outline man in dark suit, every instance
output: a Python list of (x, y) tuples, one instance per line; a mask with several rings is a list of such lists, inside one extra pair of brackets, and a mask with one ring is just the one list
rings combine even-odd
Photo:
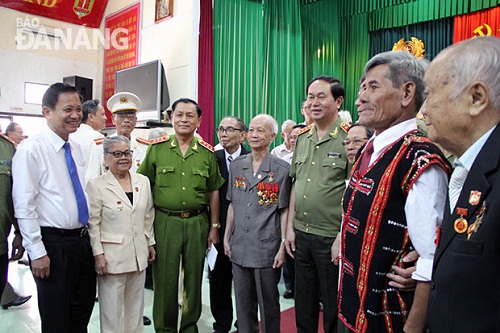
[(425, 76), (427, 98), (422, 110), (428, 130), (429, 138), (437, 142), (456, 156), (455, 169), (450, 180), (449, 191), (449, 202), (445, 208), (442, 230), (437, 237), (439, 243), (434, 259), (434, 266), (428, 311), (427, 332), (500, 332), (500, 244), (500, 151), (498, 147), (500, 140), (500, 72), (500, 39), (496, 37), (478, 37), (454, 45), (441, 52), (431, 64)]
[[(239, 156), (251, 153), (241, 143), (245, 141), (246, 135), (246, 127), (243, 121), (239, 118), (232, 116), (226, 116), (221, 121), (218, 128), (216, 129), (219, 140), (223, 148), (222, 150), (216, 150), (215, 153), (221, 174), (225, 182), (219, 190), (220, 194), (220, 218), (221, 228), (219, 229), (221, 241), (223, 239), (225, 230), (227, 213), (229, 202), (226, 198), (229, 164), (233, 160)], [(229, 332), (233, 321), (233, 310), (231, 293), (232, 279), (232, 265), (229, 259), (224, 253), (223, 241), (216, 245), (218, 255), (214, 269), (210, 273), (210, 301), (211, 311), (215, 321), (213, 325), (213, 332)]]

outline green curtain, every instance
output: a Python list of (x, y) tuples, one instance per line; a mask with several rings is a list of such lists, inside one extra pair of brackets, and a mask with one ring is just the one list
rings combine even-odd
[(406, 41), (411, 39), (411, 37), (415, 37), (423, 41), (425, 50), (424, 57), (430, 61), (442, 50), (453, 43), (453, 18), (446, 18), (444, 19), (431, 21), (390, 29), (378, 30), (370, 33), (370, 57), (378, 53), (392, 50), (394, 44), (402, 38)]
[[(303, 89), (301, 24), (300, 17), (300, 0), (263, 0), (264, 28), (264, 48), (263, 81), (262, 85), (263, 93), (263, 110), (254, 110), (253, 114), (260, 113), (265, 113), (274, 117), (280, 125), (287, 119), (302, 121), (300, 113), (301, 103), (304, 96)], [(280, 144), (280, 140), (276, 140), (275, 144)]]
[[(222, 118), (227, 115), (233, 115), (240, 118), (248, 124), (252, 116), (261, 111), (263, 94), (262, 86), (264, 53), (262, 2), (251, 0), (225, 0), (214, 2), (214, 107), (215, 125), (217, 126)], [(219, 142), (214, 133), (215, 142)]]

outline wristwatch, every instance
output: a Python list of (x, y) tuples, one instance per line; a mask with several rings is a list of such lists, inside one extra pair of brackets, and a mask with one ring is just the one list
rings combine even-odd
[(221, 226), (221, 224), (219, 223), (212, 223), (211, 227), (214, 228), (220, 228)]

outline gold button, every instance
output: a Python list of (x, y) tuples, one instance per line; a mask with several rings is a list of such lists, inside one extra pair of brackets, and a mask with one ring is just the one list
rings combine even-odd
[(164, 175), (166, 173), (166, 169), (163, 169), (162, 172)]
[(308, 182), (310, 182), (312, 180), (308, 178), (307, 181)]
[(314, 148), (318, 149), (321, 147), (317, 146)]
[(185, 176), (185, 173), (183, 172), (180, 174), (183, 176)]
[(187, 188), (183, 187), (182, 186), (182, 190), (185, 190)]
[(312, 165), (315, 165), (315, 162), (313, 160)]
[(306, 232), (309, 232), (309, 228), (306, 228)]
[(335, 166), (337, 164), (333, 163), (332, 162), (332, 166)]
[(307, 196), (305, 195), (302, 196), (304, 197), (302, 198), (307, 199)]
[(184, 205), (186, 205), (186, 202), (181, 203)]
[(303, 215), (306, 216), (307, 216), (307, 212), (304, 212)]

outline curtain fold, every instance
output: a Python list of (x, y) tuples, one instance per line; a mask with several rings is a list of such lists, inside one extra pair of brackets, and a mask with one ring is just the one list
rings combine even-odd
[(213, 65), (213, 35), (212, 30), (213, 22), (212, 0), (200, 0), (199, 46), (198, 69), (198, 103), (203, 111), (202, 116), (202, 122), (197, 132), (208, 142), (213, 144), (214, 122), (214, 94)]

